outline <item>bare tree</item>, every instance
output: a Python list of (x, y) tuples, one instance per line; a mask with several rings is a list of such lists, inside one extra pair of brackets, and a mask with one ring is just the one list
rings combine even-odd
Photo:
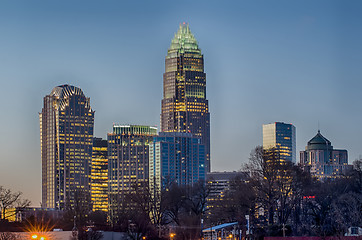
[(251, 183), (256, 190), (256, 206), (258, 209), (263, 208), (263, 212), (267, 212), (267, 220), (269, 224), (274, 224), (274, 213), (277, 206), (277, 199), (280, 191), (277, 187), (278, 175), (280, 172), (280, 161), (278, 153), (275, 149), (264, 150), (260, 145), (252, 151), (250, 155), (249, 162), (245, 164), (244, 169), (250, 173)]
[(0, 232), (0, 240), (20, 240), (20, 238), (16, 233), (8, 232)]
[(30, 206), (30, 201), (26, 199), (22, 199), (22, 192), (13, 192), (12, 190), (4, 188), (3, 186), (0, 186), (0, 205), (1, 219), (4, 220), (9, 219), (9, 218), (14, 216), (20, 211), (26, 207)]
[[(252, 151), (249, 161), (243, 168), (250, 173), (250, 184), (255, 193), (255, 212), (259, 213), (257, 217), (256, 222), (265, 229), (268, 227), (268, 234), (273, 235), (285, 235), (286, 225), (288, 225), (288, 232), (291, 232), (292, 227), (296, 231), (300, 222), (299, 213), (301, 205), (301, 201), (306, 191), (311, 179), (309, 173), (304, 173), (300, 167), (294, 165), (292, 162), (281, 159), (279, 151), (273, 148), (269, 149), (264, 149), (259, 146)], [(298, 222), (297, 225), (292, 223)]]

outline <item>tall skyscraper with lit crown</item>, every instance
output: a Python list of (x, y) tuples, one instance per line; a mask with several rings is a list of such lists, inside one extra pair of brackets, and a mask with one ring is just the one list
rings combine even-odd
[(206, 98), (206, 75), (204, 71), (204, 61), (202, 53), (194, 36), (191, 32), (188, 24), (184, 23), (180, 25), (179, 29), (172, 40), (165, 62), (165, 72), (163, 76), (163, 97), (161, 105), (161, 132), (180, 132), (191, 133), (195, 136), (201, 138), (201, 143), (205, 145), (206, 161), (206, 171), (210, 172), (210, 115), (208, 107), (208, 101)]
[(89, 205), (90, 179), (90, 170), (92, 154), (93, 131), (94, 125), (94, 112), (91, 108), (90, 103), (90, 99), (86, 97), (80, 88), (68, 85), (61, 85), (53, 89), (50, 94), (44, 97), (44, 103), (41, 114), (39, 112), (42, 168), (42, 207), (47, 208), (57, 208), (61, 210), (74, 207), (75, 201), (84, 203)]

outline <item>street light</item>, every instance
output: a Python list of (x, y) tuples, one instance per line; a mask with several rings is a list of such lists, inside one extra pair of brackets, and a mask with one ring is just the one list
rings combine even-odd
[(46, 240), (46, 237), (42, 236), (40, 237), (36, 234), (34, 234), (30, 237), (33, 239)]

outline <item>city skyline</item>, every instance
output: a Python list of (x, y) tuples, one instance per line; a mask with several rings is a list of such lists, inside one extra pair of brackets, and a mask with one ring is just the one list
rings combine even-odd
[[(0, 183), (6, 187), (19, 190), (37, 206), (41, 198), (41, 169), (39, 131), (37, 114), (42, 107), (42, 97), (57, 85), (68, 84), (81, 88), (90, 99), (92, 107), (95, 111), (95, 136), (105, 138), (107, 133), (111, 131), (113, 122), (120, 123), (155, 125), (159, 126), (160, 100), (162, 96), (162, 75), (164, 71), (164, 58), (171, 40), (181, 22), (188, 22), (204, 54), (208, 85), (207, 92), (211, 117), (211, 161), (212, 171), (237, 170), (246, 162), (251, 150), (257, 145), (262, 145), (262, 124), (280, 121), (293, 124), (297, 130), (297, 152), (304, 149), (305, 144), (316, 131), (320, 122), (320, 128), (336, 146), (342, 146), (348, 150), (350, 163), (362, 153), (359, 140), (362, 130), (357, 127), (362, 118), (358, 106), (362, 57), (360, 15), (361, 3), (354, 1), (343, 3), (336, 1), (307, 1), (290, 3), (285, 1), (253, 3), (247, 2), (232, 2), (224, 5), (202, 1), (195, 3), (184, 12), (171, 11), (179, 6), (175, 3), (145, 3), (140, 7), (135, 3), (122, 4), (112, 1), (100, 4), (91, 0), (85, 4), (66, 1), (56, 4), (37, 1), (12, 3), (6, 1), (1, 3), (0, 19), (3, 36), (0, 40), (2, 92), (0, 99), (4, 115), (1, 121), (1, 158)], [(283, 107), (272, 108), (281, 102)], [(132, 108), (127, 107), (131, 101)]]

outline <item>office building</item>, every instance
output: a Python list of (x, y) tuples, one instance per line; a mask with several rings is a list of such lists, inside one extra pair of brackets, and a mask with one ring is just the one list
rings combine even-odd
[(191, 32), (188, 25), (184, 23), (180, 25), (179, 29), (172, 40), (165, 61), (165, 72), (163, 76), (163, 97), (161, 105), (161, 132), (178, 132), (191, 133), (195, 136), (200, 138), (203, 145), (205, 145), (206, 161), (206, 171), (210, 172), (210, 115), (208, 107), (208, 101), (206, 97), (206, 75), (204, 71), (204, 59), (195, 37)]
[(91, 170), (91, 191), (92, 211), (101, 211), (108, 212), (108, 160), (107, 156), (108, 152), (107, 147), (107, 140), (103, 140), (102, 138), (93, 138), (93, 148)]
[(233, 183), (239, 181), (243, 182), (247, 180), (249, 178), (249, 174), (246, 172), (240, 172), (234, 171), (232, 172), (213, 172), (207, 173), (207, 181), (209, 188), (208, 202), (209, 201), (211, 201), (221, 199), (224, 197), (226, 191), (230, 190), (231, 187)]
[(50, 208), (52, 209), (47, 208), (27, 207), (25, 208), (17, 208), (16, 211), (16, 215), (14, 221), (19, 222), (30, 221), (34, 221), (34, 220), (39, 222), (43, 221), (50, 220), (50, 219), (54, 221), (60, 220), (63, 216), (65, 212), (57, 209)]
[(108, 133), (108, 172), (109, 206), (111, 218), (116, 218), (119, 208), (123, 207), (123, 203), (125, 194), (134, 191), (136, 187), (141, 191), (146, 185), (148, 188), (149, 146), (153, 142), (153, 137), (157, 135), (157, 127), (134, 125), (113, 125), (113, 133)]
[(317, 179), (322, 180), (329, 178), (334, 178), (343, 173), (347, 170), (352, 168), (352, 166), (348, 164), (348, 154), (347, 150), (343, 150), (333, 149), (331, 142), (322, 135), (318, 129), (318, 132), (308, 143), (304, 151), (300, 151), (300, 164), (303, 169), (310, 172), (313, 177), (314, 175)]
[(281, 122), (274, 122), (276, 123), (264, 124), (263, 127), (263, 149), (275, 149), (279, 156), (280, 160), (287, 160), (296, 163), (296, 128), (292, 124), (288, 124)]
[(195, 137), (190, 133), (175, 133), (161, 132), (158, 136), (154, 137), (153, 142), (150, 146), (149, 164), (149, 182), (151, 191), (158, 190), (169, 186), (173, 183), (180, 185), (192, 185), (200, 181), (205, 181), (205, 146), (201, 143), (200, 139)]
[(40, 126), (40, 134), (42, 169), (42, 208), (53, 208), (62, 210), (66, 208), (73, 208), (75, 201), (81, 202), (89, 204), (90, 182), (90, 169), (92, 154), (92, 150), (94, 119), (94, 112), (91, 108), (90, 103), (90, 99), (86, 97), (80, 88), (69, 85), (61, 85), (53, 89), (50, 94), (44, 97), (44, 103), (41, 114), (39, 112)]
[(225, 196), (228, 191), (235, 191), (235, 186), (239, 185), (241, 181), (242, 182), (246, 182), (249, 178), (249, 174), (246, 172), (240, 172), (234, 171), (232, 172), (213, 172), (207, 173), (207, 183), (209, 191), (207, 198), (207, 203), (206, 207), (207, 209), (206, 214), (206, 218), (210, 218), (210, 216), (215, 210), (222, 209), (225, 204)]

